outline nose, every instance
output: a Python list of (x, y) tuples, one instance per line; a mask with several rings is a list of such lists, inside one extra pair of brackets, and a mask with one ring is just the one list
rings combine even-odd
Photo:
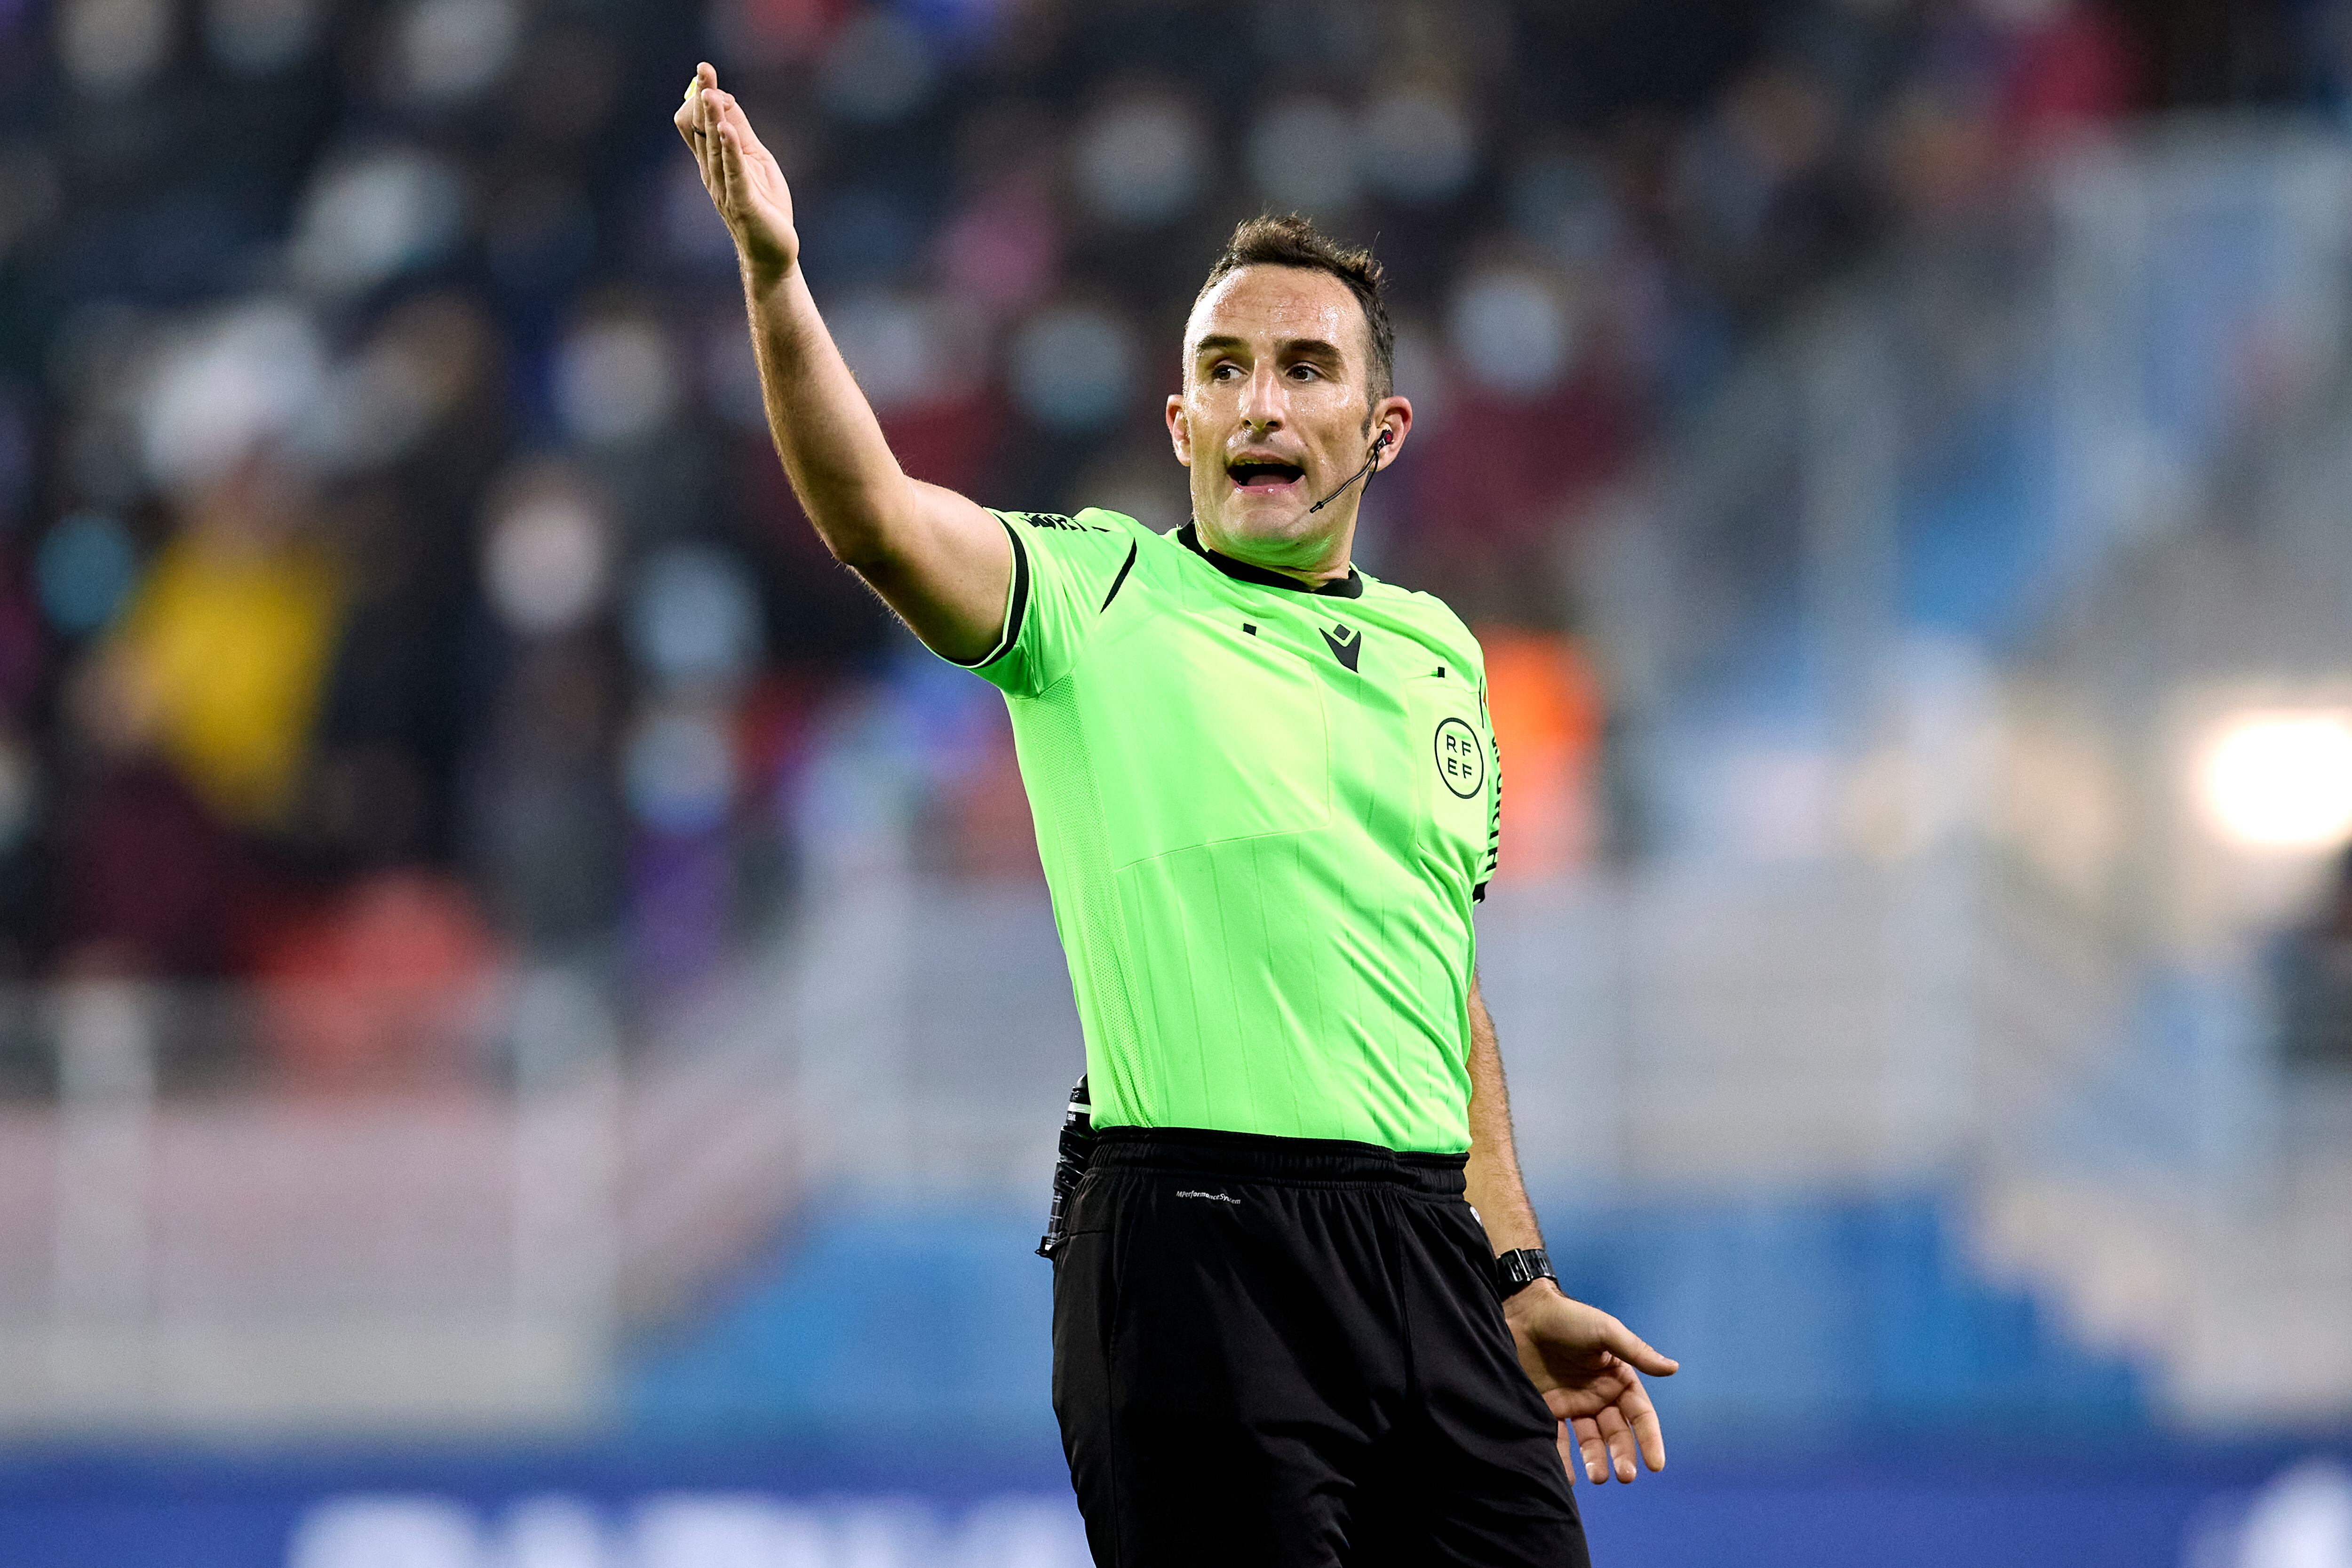
[(1251, 376), (1242, 402), (1241, 416), (1244, 424), (1262, 434), (1279, 427), (1284, 422), (1283, 385), (1272, 366), (1256, 369)]

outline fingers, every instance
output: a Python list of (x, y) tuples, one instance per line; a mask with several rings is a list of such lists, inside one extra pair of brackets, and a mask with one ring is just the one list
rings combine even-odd
[(1678, 1363), (1658, 1352), (1616, 1320), (1612, 1319), (1604, 1335), (1604, 1344), (1609, 1351), (1641, 1372), (1661, 1376), (1672, 1375), (1678, 1368)]
[(740, 151), (735, 143), (731, 129), (719, 122), (708, 138), (712, 148), (711, 160), (713, 170), (711, 190), (722, 214), (732, 223), (740, 212), (742, 183)]
[(1622, 1413), (1616, 1405), (1601, 1408), (1595, 1419), (1597, 1427), (1603, 1440), (1615, 1479), (1622, 1483), (1629, 1484), (1635, 1479), (1638, 1446)]
[(1576, 1484), (1583, 1466), (1574, 1434), (1568, 1423), (1562, 1422), (1557, 1425), (1555, 1435), (1556, 1446), (1563, 1469), (1571, 1487)]
[(767, 154), (739, 100), (733, 94), (713, 88), (705, 95), (713, 104), (715, 127), (723, 126), (731, 130), (737, 138), (745, 159), (765, 158)]
[(727, 187), (727, 149), (731, 137), (736, 149), (734, 192), (740, 198), (743, 189), (742, 161), (751, 142), (750, 125), (732, 95), (706, 83), (688, 101), (695, 117), (690, 139), (703, 163), (707, 184), (716, 200)]
[(702, 107), (702, 147), (706, 164), (708, 186), (722, 213), (731, 215), (736, 209), (736, 200), (740, 188), (730, 189), (727, 162), (728, 131), (719, 110), (715, 91), (707, 91), (697, 98)]
[(696, 146), (699, 129), (698, 108), (703, 90), (716, 86), (716, 72), (708, 62), (702, 62), (698, 67), (673, 117), (674, 125), (691, 148)]
[(707, 187), (716, 199), (715, 145), (709, 134), (711, 123), (711, 99), (709, 91), (693, 91), (681, 107), (680, 113), (684, 120), (682, 132), (695, 155)]
[(1580, 1454), (1582, 1468), (1587, 1479), (1596, 1485), (1608, 1479), (1608, 1449), (1596, 1420), (1591, 1417), (1578, 1417), (1571, 1423)]
[(745, 214), (752, 205), (751, 178), (748, 167), (748, 132), (739, 124), (722, 122), (718, 132), (720, 147), (720, 161), (730, 214)]
[(1653, 1403), (1638, 1381), (1629, 1379), (1630, 1386), (1618, 1401), (1617, 1407), (1630, 1425), (1643, 1462), (1652, 1472), (1663, 1471), (1665, 1464), (1665, 1450), (1661, 1422)]
[(1662, 1472), (1665, 1466), (1665, 1453), (1662, 1427), (1654, 1410), (1634, 1419), (1633, 1430), (1643, 1465), (1654, 1473)]
[(750, 127), (748, 118), (741, 110), (739, 100), (731, 93), (719, 89), (715, 72), (707, 64), (701, 69), (709, 74), (707, 78), (698, 77), (705, 96), (709, 99), (719, 121), (731, 124), (747, 132)]

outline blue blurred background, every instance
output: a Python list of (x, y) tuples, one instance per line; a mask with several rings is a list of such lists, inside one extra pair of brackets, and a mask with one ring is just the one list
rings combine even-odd
[(919, 649), (816, 544), (769, 454), (729, 244), (667, 121), (696, 59), (716, 60), (793, 181), (811, 282), (908, 469), (996, 505), (1184, 517), (1160, 419), (1184, 309), (1233, 221), (1298, 209), (1386, 258), (1416, 438), (1367, 500), (1359, 561), (1450, 600), (1483, 635), (1512, 791), (1481, 947), (1530, 1178), (1570, 1289), (1621, 1314), (1687, 1369), (1659, 1390), (1674, 1466), (1632, 1489), (1580, 1492), (1603, 1563), (2352, 1568), (2352, 6), (2342, 0), (0, 0), (0, 1563), (214, 1568), (1066, 1568), (1085, 1562), (1046, 1401), (1048, 1268), (1031, 1255), (1078, 1034), (998, 697)]

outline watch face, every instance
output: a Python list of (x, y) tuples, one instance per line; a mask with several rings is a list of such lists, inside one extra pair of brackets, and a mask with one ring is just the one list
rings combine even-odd
[(1496, 1259), (1497, 1273), (1505, 1296), (1512, 1294), (1540, 1278), (1556, 1278), (1549, 1262), (1548, 1256), (1542, 1249), (1522, 1249), (1509, 1251)]

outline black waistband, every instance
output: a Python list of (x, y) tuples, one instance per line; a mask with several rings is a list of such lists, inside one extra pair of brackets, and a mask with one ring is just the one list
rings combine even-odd
[(1339, 1184), (1387, 1184), (1440, 1195), (1464, 1193), (1466, 1155), (1401, 1152), (1369, 1143), (1188, 1129), (1113, 1127), (1097, 1130), (1090, 1165), (1240, 1180)]

